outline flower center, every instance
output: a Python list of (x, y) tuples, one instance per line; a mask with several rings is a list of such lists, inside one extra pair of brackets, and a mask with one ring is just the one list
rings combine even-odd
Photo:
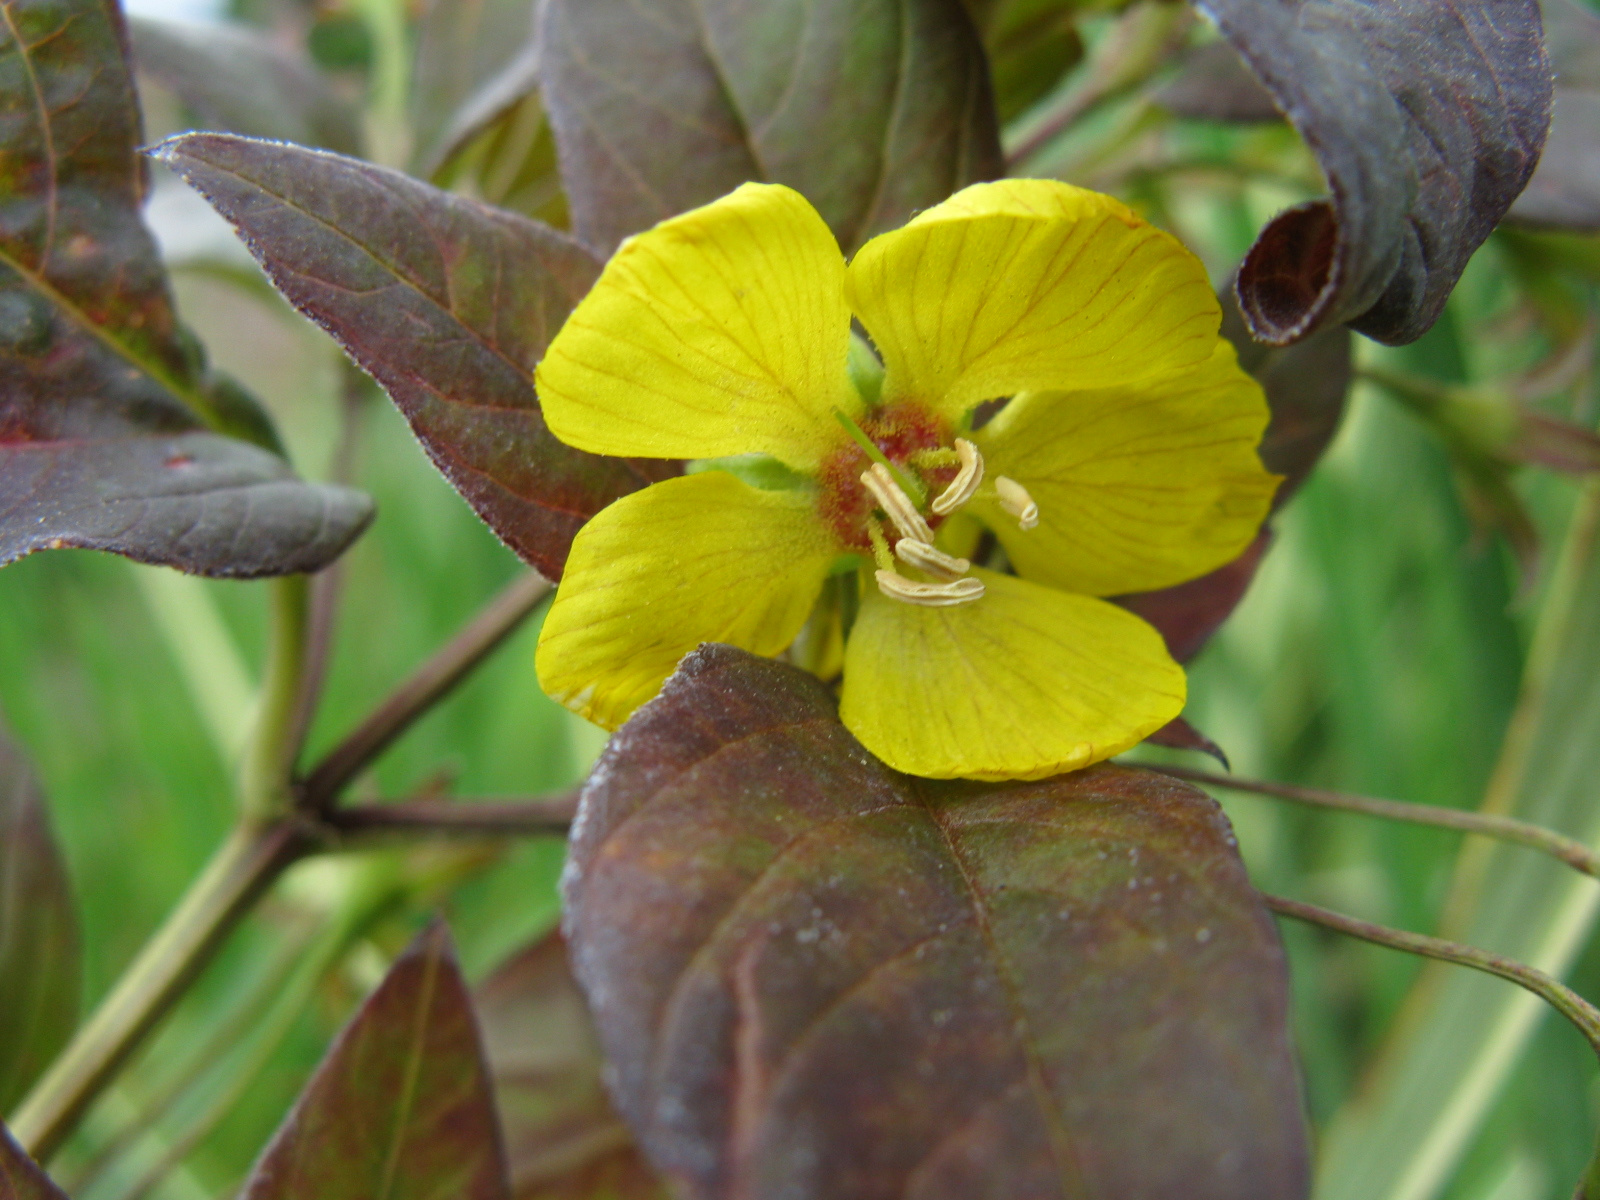
[[(973, 602), (984, 595), (984, 583), (968, 574), (972, 564), (934, 546), (935, 529), (979, 493), (984, 483), (984, 461), (976, 445), (964, 438), (954, 437), (943, 419), (919, 405), (902, 403), (869, 412), (859, 423), (837, 414), (850, 439), (824, 461), (819, 477), (821, 514), (844, 546), (874, 556), (877, 586), (887, 597), (923, 606), (950, 606)], [(1038, 524), (1038, 508), (1021, 484), (1002, 476), (985, 492), (1026, 531)], [(914, 572), (908, 578), (901, 565)]]

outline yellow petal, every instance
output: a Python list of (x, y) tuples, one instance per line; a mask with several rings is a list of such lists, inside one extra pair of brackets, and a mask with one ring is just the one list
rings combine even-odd
[(865, 595), (846, 652), (841, 718), (867, 749), (900, 771), (935, 778), (1034, 779), (1090, 765), (1127, 749), (1180, 713), (1185, 699), (1185, 676), (1152, 626), (1106, 601), (1064, 593), (1013, 577), (978, 570), (987, 593), (975, 603), (943, 608), (920, 607), (888, 599), (873, 589)]
[(551, 696), (596, 724), (614, 729), (654, 695), (683, 655), (704, 641), (726, 642), (765, 656), (778, 653), (790, 643), (805, 622), (837, 549), (816, 516), (813, 497), (806, 491), (761, 491), (719, 470), (667, 480), (619, 499), (592, 519), (578, 533), (556, 598), (546, 617), (536, 653), (540, 683)]
[(859, 409), (846, 369), (850, 333), (841, 251), (824, 221), (799, 193), (780, 185), (746, 184), (726, 197), (666, 221), (624, 242), (554, 339), (535, 375), (544, 415), (556, 437), (583, 450), (621, 456), (706, 458), (764, 452), (800, 469), (811, 468), (840, 437), (832, 408)]
[(1263, 392), (1237, 365), (1232, 347), (1219, 340), (1207, 364), (1140, 385), (1020, 396), (975, 436), (992, 477), (1006, 476), (1022, 484), (1039, 508), (1040, 524), (1025, 533), (993, 500), (975, 500), (970, 509), (995, 530), (1020, 576), (1075, 592), (1111, 595), (1161, 588), (1199, 576), (1237, 557), (1253, 539), (1266, 516), (1279, 479), (1264, 470), (1256, 450), (1269, 416)]
[(1032, 389), (1108, 386), (1166, 373), (1210, 356), (1221, 312), (1201, 264), (1171, 236), (1155, 229), (1112, 198), (1062, 183), (1037, 180), (1009, 180), (970, 186), (903, 227), (869, 241), (850, 263), (846, 284), (851, 306), (871, 334), (887, 365), (885, 396), (931, 403), (952, 420), (981, 401)]

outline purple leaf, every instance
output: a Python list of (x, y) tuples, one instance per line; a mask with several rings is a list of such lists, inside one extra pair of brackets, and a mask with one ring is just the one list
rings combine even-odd
[(603, 1059), (586, 1001), (569, 971), (566, 943), (554, 930), (508, 960), (476, 991), (476, 1001), (506, 1137), (514, 1200), (670, 1200), (667, 1191), (640, 1154), (626, 1125), (612, 1107), (601, 1081)]
[(252, 1172), (242, 1200), (489, 1200), (509, 1200), (504, 1153), (472, 1006), (445, 927), (437, 923), (418, 936), (338, 1038)]
[(787, 184), (804, 193), (827, 220), (847, 252), (963, 186), (1002, 173), (999, 135), (983, 48), (960, 0), (822, 0), (801, 5), (752, 0), (544, 0), (539, 21), (541, 78), (578, 236), (607, 253), (624, 237), (756, 179)]
[(678, 470), (676, 464), (606, 458), (577, 451), (556, 440), (544, 424), (533, 385), (533, 368), (566, 315), (598, 275), (599, 264), (588, 250), (547, 226), (455, 196), (381, 167), (300, 147), (219, 134), (187, 134), (164, 141), (153, 153), (201, 192), (234, 226), (288, 300), (327, 330), (389, 393), (440, 470), (507, 545), (547, 577), (558, 579), (572, 538), (584, 521), (619, 496)]
[[(248, 576), (316, 570), (341, 553), (371, 519), (371, 501), (355, 491), (298, 482), (279, 457), (220, 434), (230, 433), (274, 447), (269, 421), (247, 396), (205, 371), (197, 348), (178, 326), (154, 244), (139, 215), (145, 176), (135, 149), (142, 137), (118, 10), (95, 0), (0, 0), (7, 16), (0, 32), (0, 333), (0, 565), (40, 549), (70, 546), (107, 550), (205, 575)], [(224, 494), (205, 495), (202, 475), (169, 471), (167, 461), (182, 454), (215, 465)]]
[(691, 1200), (969, 1200), (973, 1197), (1185, 1196), (1186, 1200), (1291, 1200), (1308, 1190), (1305, 1133), (1286, 1026), (1286, 974), (1276, 932), (1246, 878), (1222, 812), (1200, 792), (1148, 772), (1106, 766), (1031, 784), (935, 783), (897, 775), (866, 754), (841, 724), (827, 688), (797, 669), (720, 645), (691, 653), (662, 692), (615, 736), (583, 793), (564, 891), (577, 975), (591, 1000), (619, 1106), (656, 1166)]
[(1436, 319), (1468, 259), (1504, 215), (1533, 173), (1549, 126), (1552, 89), (1537, 0), (1399, 0), (1378, 4), (1358, 0), (1198, 0), (1316, 154), (1333, 195), (1282, 213), (1264, 230), (1239, 271), (1238, 292), (1253, 335), (1264, 342), (1286, 344), (1343, 322), (1383, 343), (1415, 341)]

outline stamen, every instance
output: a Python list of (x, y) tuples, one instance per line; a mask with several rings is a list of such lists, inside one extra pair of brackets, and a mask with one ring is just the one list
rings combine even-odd
[(888, 470), (880, 464), (873, 463), (861, 476), (861, 481), (896, 527), (902, 536), (931, 544), (933, 537), (931, 530), (915, 506), (896, 482)]
[(895, 546), (895, 554), (902, 562), (948, 582), (964, 577), (972, 566), (969, 560), (952, 556), (932, 546), (917, 540), (907, 538), (898, 540)]
[(1005, 476), (998, 476), (995, 481), (995, 487), (998, 494), (1000, 507), (1016, 519), (1021, 530), (1027, 531), (1036, 527), (1039, 522), (1039, 512), (1038, 507), (1023, 485)]
[(880, 570), (874, 576), (881, 592), (889, 598), (921, 606), (936, 607), (949, 607), (973, 602), (982, 597), (985, 591), (983, 583), (978, 579), (968, 576), (946, 583), (924, 583), (912, 581), (892, 572)]
[(931, 510), (938, 515), (945, 515), (970, 500), (982, 482), (984, 474), (984, 464), (981, 454), (973, 443), (965, 439), (957, 438), (954, 445), (961, 464), (959, 473), (946, 489), (931, 503)]
[(894, 559), (886, 538), (875, 519), (869, 519), (866, 524), (866, 530), (872, 545), (876, 565), (879, 569), (892, 571)]

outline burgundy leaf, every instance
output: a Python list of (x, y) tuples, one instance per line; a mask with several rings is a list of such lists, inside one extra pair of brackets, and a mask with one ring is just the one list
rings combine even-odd
[(218, 134), (189, 134), (170, 139), (152, 152), (204, 195), (233, 224), (287, 299), (330, 332), (394, 399), (436, 465), (503, 540), (545, 576), (558, 579), (573, 536), (584, 521), (619, 496), (677, 470), (676, 464), (606, 458), (577, 451), (556, 440), (543, 421), (533, 384), (533, 367), (571, 308), (597, 277), (600, 265), (586, 249), (547, 226), (454, 196), (385, 168), (296, 146)]
[(10, 1111), (65, 1044), (76, 1027), (81, 977), (81, 953), (78, 921), (66, 869), (52, 831), (44, 800), (29, 766), (4, 729), (0, 727), (0, 1032), (0, 1112)]
[[(145, 177), (136, 150), (142, 136), (118, 10), (99, 0), (0, 0), (6, 19), (0, 33), (0, 278), (0, 564), (40, 549), (71, 546), (108, 550), (202, 574), (244, 576), (314, 570), (338, 556), (372, 517), (370, 501), (356, 491), (299, 483), (279, 457), (215, 434), (232, 433), (272, 447), (275, 441), (264, 414), (235, 387), (206, 373), (197, 348), (178, 327), (156, 248), (140, 217)], [(195, 474), (175, 474), (164, 466), (180, 434), (205, 445), (204, 458), (220, 466), (226, 495), (205, 495)]]
[(1148, 737), (1147, 742), (1169, 748), (1191, 750), (1204, 753), (1215, 759), (1226, 771), (1232, 768), (1225, 753), (1218, 744), (1180, 715)]
[(1201, 577), (1168, 588), (1118, 597), (1116, 602), (1147, 621), (1161, 632), (1173, 657), (1182, 663), (1193, 658), (1242, 600), (1271, 541), (1270, 531), (1264, 529), (1239, 558)]
[(413, 942), (334, 1044), (251, 1174), (241, 1196), (246, 1200), (509, 1200), (504, 1152), (472, 1006), (445, 927), (435, 923)]
[(570, 972), (564, 939), (554, 930), (508, 960), (476, 991), (476, 1002), (505, 1133), (514, 1200), (670, 1200), (666, 1190), (637, 1149), (628, 1128), (614, 1110), (601, 1082), (602, 1060), (598, 1039), (584, 998)]
[(970, 182), (996, 177), (1002, 170), (998, 128), (982, 45), (960, 0), (823, 0), (802, 5), (744, 0), (543, 0), (539, 24), (541, 80), (561, 159), (575, 230), (588, 243), (607, 252), (625, 236), (720, 196), (748, 179), (785, 183), (804, 193), (825, 217), (847, 252)]
[(1332, 196), (1280, 214), (1263, 232), (1241, 268), (1237, 287), (1253, 335), (1272, 344), (1287, 344), (1343, 321), (1376, 340), (1397, 345), (1417, 339), (1436, 319), (1467, 260), (1505, 214), (1533, 173), (1549, 124), (1553, 88), (1535, 0), (1196, 0), (1259, 78), (1318, 158)]
[(0, 1123), (0, 1200), (67, 1200), (66, 1195), (50, 1179), (39, 1165), (32, 1161), (15, 1141), (4, 1125)]
[(1031, 784), (936, 783), (897, 775), (869, 756), (841, 725), (827, 688), (797, 669), (718, 645), (691, 653), (664, 690), (615, 736), (583, 793), (565, 886), (569, 940), (614, 1074), (615, 1099), (655, 1164), (692, 1200), (907, 1200), (1137, 1196), (1269, 1200), (1306, 1195), (1306, 1139), (1287, 1031), (1285, 969), (1275, 930), (1245, 876), (1222, 812), (1201, 792), (1147, 772), (1107, 766)]

